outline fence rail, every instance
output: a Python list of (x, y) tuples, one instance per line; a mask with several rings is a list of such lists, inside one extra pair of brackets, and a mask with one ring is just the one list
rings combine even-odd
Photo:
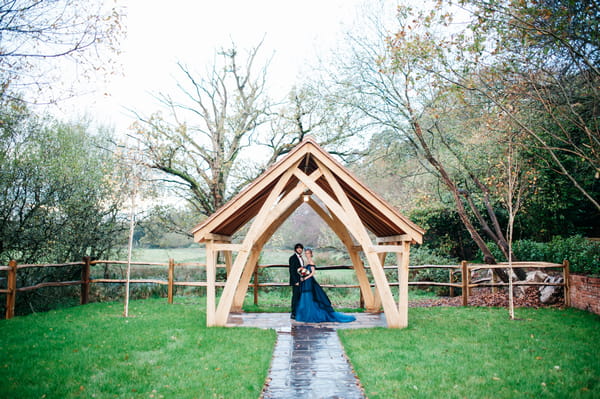
[[(12, 259), (7, 266), (0, 266), (0, 272), (6, 271), (6, 289), (0, 289), (0, 294), (6, 294), (6, 306), (5, 319), (13, 318), (17, 292), (25, 292), (47, 287), (81, 286), (81, 304), (87, 304), (89, 300), (89, 290), (91, 284), (124, 284), (128, 281), (122, 278), (118, 279), (110, 278), (91, 278), (91, 268), (96, 265), (126, 265), (127, 261), (93, 260), (86, 256), (81, 262), (74, 262), (59, 264), (18, 264)], [(508, 263), (499, 263), (495, 265), (473, 264), (464, 261), (459, 265), (427, 265), (409, 266), (409, 272), (427, 269), (449, 269), (449, 282), (423, 281), (409, 281), (409, 286), (428, 286), (449, 287), (450, 296), (454, 296), (454, 288), (461, 288), (462, 306), (467, 306), (471, 288), (490, 287), (495, 288), (508, 286), (510, 283), (498, 282), (491, 278), (472, 280), (472, 274), (481, 270), (510, 269)], [(169, 303), (173, 303), (174, 287), (207, 287), (207, 281), (175, 281), (175, 267), (195, 267), (204, 268), (206, 264), (195, 262), (175, 263), (172, 258), (167, 262), (130, 262), (131, 266), (154, 266), (167, 267), (167, 279), (129, 279), (130, 284), (151, 284), (166, 285), (168, 289), (167, 297)], [(23, 287), (17, 287), (17, 276), (19, 270), (30, 268), (65, 267), (81, 266), (81, 279), (73, 281), (45, 282)], [(517, 286), (564, 286), (564, 296), (565, 304), (569, 307), (569, 262), (565, 260), (562, 264), (545, 262), (513, 262), (512, 268), (546, 269), (544, 268), (562, 269), (563, 283), (554, 283), (527, 281), (516, 281), (511, 284)], [(255, 267), (253, 282), (249, 283), (248, 287), (253, 289), (254, 299), (254, 304), (258, 304), (259, 292), (261, 288), (270, 287), (285, 287), (289, 284), (282, 282), (260, 282), (260, 270), (272, 268), (288, 268), (288, 264), (268, 264)], [(318, 270), (353, 270), (354, 266), (340, 265), (318, 267)], [(359, 288), (359, 284), (321, 284), (327, 288)], [(385, 270), (397, 270), (398, 266), (384, 266)], [(400, 282), (388, 282), (389, 286), (400, 287)], [(216, 287), (223, 287), (225, 282), (216, 282)], [(361, 295), (360, 306), (364, 307)], [(225, 268), (225, 265), (216, 265), (220, 268)], [(370, 270), (369, 266), (365, 264), (365, 269)]]

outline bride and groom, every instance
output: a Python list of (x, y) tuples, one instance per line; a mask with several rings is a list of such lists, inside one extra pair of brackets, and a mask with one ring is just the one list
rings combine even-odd
[[(290, 286), (292, 286), (291, 318), (297, 321), (314, 323), (325, 322), (350, 322), (355, 320), (354, 316), (343, 314), (334, 310), (328, 297), (314, 277), (315, 271), (315, 266), (313, 258), (313, 250), (309, 248), (304, 249), (303, 244), (296, 244), (294, 248), (294, 253), (289, 259)], [(304, 251), (306, 260), (302, 257)]]

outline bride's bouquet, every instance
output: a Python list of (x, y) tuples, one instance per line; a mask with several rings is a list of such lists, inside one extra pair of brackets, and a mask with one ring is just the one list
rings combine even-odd
[(310, 273), (310, 271), (304, 267), (301, 267), (297, 269), (297, 271), (300, 275), (301, 277), (305, 277), (309, 275)]

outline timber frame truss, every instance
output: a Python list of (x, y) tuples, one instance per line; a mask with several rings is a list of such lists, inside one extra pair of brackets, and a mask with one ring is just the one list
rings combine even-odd
[[(241, 311), (249, 283), (264, 245), (288, 217), (303, 203), (307, 203), (327, 224), (343, 243), (351, 258), (367, 311), (377, 312), (382, 306), (389, 328), (405, 328), (408, 324), (408, 272), (410, 243), (421, 243), (424, 231), (399, 213), (382, 199), (359, 182), (356, 177), (329, 155), (311, 138), (307, 138), (285, 157), (269, 169), (242, 192), (205, 221), (192, 230), (195, 241), (206, 244), (207, 296), (207, 326), (225, 326), (230, 312)], [(395, 253), (398, 267), (399, 295), (398, 304), (394, 299), (383, 268), (387, 253)], [(227, 270), (227, 279), (220, 300), (216, 304), (216, 261), (219, 253), (223, 253)], [(231, 236), (248, 223), (249, 228), (241, 243), (232, 243)], [(369, 264), (375, 287), (372, 289), (360, 252)], [(369, 231), (376, 237), (373, 243)]]

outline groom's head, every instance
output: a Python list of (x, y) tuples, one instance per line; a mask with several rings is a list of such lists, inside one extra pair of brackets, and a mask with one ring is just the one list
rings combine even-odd
[(302, 244), (301, 243), (297, 243), (294, 248), (294, 250), (297, 254), (301, 255), (302, 253), (304, 248)]

